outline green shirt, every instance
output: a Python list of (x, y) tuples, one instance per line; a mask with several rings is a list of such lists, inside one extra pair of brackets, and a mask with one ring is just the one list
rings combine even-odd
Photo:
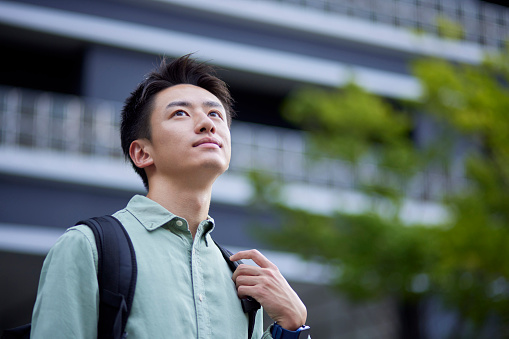
[[(241, 306), (234, 283), (231, 278), (232, 273), (210, 235), (215, 223), (210, 217), (199, 225), (194, 241), (185, 220), (171, 213), (155, 202), (143, 196), (135, 195), (126, 207), (113, 215), (124, 225), (130, 236), (136, 253), (138, 269), (137, 283), (131, 312), (126, 327), (129, 339), (144, 338), (156, 339), (163, 338), (229, 338), (234, 339), (247, 338), (248, 319)], [(97, 251), (93, 234), (87, 226), (80, 225), (68, 229), (51, 249), (43, 265), (32, 321), (32, 338), (96, 338), (99, 296), (97, 280)], [(257, 315), (253, 338), (271, 338), (268, 330), (263, 334), (261, 309)]]

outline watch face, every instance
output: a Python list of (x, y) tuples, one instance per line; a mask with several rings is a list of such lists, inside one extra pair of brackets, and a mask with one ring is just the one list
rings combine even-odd
[(297, 338), (302, 339), (311, 339), (310, 334), (310, 329), (308, 326), (307, 328), (299, 332), (299, 337)]

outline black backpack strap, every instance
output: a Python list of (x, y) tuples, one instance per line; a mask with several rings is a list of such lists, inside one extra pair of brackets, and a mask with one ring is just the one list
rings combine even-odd
[(1, 339), (30, 339), (31, 323), (13, 328), (4, 330)]
[[(244, 312), (248, 314), (249, 319), (248, 330), (248, 339), (251, 339), (254, 328), (256, 318), (256, 314), (258, 310), (262, 306), (256, 300), (250, 297), (248, 297), (241, 300), (242, 307)], [(234, 262), (230, 260), (230, 256), (234, 254), (214, 241), (217, 246), (220, 250), (231, 271), (234, 272), (239, 265), (242, 264), (242, 260)]]
[(137, 269), (135, 253), (132, 243), (126, 230), (116, 218), (109, 216), (96, 217), (78, 222), (76, 225), (87, 225), (94, 232), (98, 254), (98, 280), (100, 297), (98, 329), (98, 339), (115, 339), (126, 338), (125, 328), (132, 305), (137, 277)]

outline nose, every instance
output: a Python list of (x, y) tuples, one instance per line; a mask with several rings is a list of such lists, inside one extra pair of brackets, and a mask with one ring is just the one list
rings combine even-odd
[(216, 129), (216, 127), (213, 120), (206, 114), (202, 115), (200, 115), (195, 127), (195, 132), (198, 133), (206, 133), (210, 132), (211, 133), (215, 133)]

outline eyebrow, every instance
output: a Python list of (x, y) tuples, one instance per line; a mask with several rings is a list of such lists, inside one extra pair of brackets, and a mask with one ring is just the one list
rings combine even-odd
[[(192, 105), (190, 102), (186, 101), (172, 101), (174, 102), (170, 102), (166, 107), (166, 108), (177, 107), (191, 107)], [(222, 104), (216, 101), (206, 101), (202, 103), (203, 106), (210, 107), (224, 108)]]

